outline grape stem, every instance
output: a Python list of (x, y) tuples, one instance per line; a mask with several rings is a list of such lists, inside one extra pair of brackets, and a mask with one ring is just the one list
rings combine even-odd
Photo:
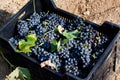
[(42, 37), (43, 37), (49, 33), (55, 30), (50, 30), (52, 31), (46, 31), (48, 32), (44, 33)]
[(11, 63), (10, 62), (4, 55), (3, 56), (2, 50), (0, 53), (2, 57), (10, 66), (10, 67), (14, 69), (16, 67)]
[(36, 11), (35, 0), (33, 0), (33, 1), (34, 13), (36, 13)]

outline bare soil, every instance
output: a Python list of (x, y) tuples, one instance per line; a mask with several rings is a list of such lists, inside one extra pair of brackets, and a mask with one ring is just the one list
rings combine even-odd
[[(118, 24), (120, 24), (120, 0), (54, 0), (55, 3), (57, 7), (58, 7), (72, 13), (77, 15), (81, 17), (96, 23), (98, 24), (102, 24), (104, 21), (108, 21)], [(2, 27), (5, 22), (10, 19), (10, 17), (16, 13), (17, 13), (18, 10), (20, 10), (20, 8), (24, 6), (29, 0), (0, 0), (0, 26)], [(0, 58), (0, 80), (4, 80), (5, 76), (9, 73), (9, 69), (7, 65), (4, 60)], [(105, 80), (120, 80), (120, 70), (119, 68), (116, 72), (112, 72)], [(120, 53), (119, 50), (118, 53)], [(120, 46), (120, 41), (119, 44)]]
[(75, 14), (83, 18), (87, 19), (96, 23), (99, 24), (103, 23), (104, 21), (108, 21), (113, 22), (117, 24), (120, 24), (120, 0), (54, 0), (58, 7), (70, 12)]
[(13, 15), (19, 11), (17, 10), (20, 10), (25, 4), (26, 3), (30, 0), (0, 0), (0, 26), (1, 26), (7, 21), (8, 21), (9, 18)]

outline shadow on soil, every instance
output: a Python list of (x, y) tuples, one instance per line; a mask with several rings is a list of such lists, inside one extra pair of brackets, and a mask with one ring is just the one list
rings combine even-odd
[(0, 28), (5, 24), (12, 15), (12, 14), (7, 12), (4, 10), (0, 10)]
[[(0, 53), (0, 80), (5, 80), (6, 75), (8, 75), (10, 71), (10, 70), (7, 63), (5, 61), (2, 57)], [(12, 14), (9, 13), (3, 10), (0, 10), (0, 30), (2, 28), (5, 23), (9, 20), (12, 15)]]

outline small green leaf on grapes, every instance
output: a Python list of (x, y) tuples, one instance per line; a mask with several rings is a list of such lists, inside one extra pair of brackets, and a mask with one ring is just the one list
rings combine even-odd
[(18, 47), (20, 49), (15, 51), (19, 52), (31, 52), (31, 49), (30, 48), (34, 46), (35, 46), (35, 42), (37, 41), (37, 38), (35, 34), (30, 34), (26, 36), (26, 40), (28, 41), (22, 40), (20, 40), (18, 44)]
[(94, 54), (93, 53), (93, 58), (96, 59), (98, 57)]
[(66, 29), (63, 33), (62, 31), (63, 36), (64, 36), (68, 39), (72, 39), (77, 38), (80, 32), (77, 30), (73, 30), (75, 31), (67, 32)]
[(57, 50), (58, 52), (61, 48), (61, 39), (60, 39), (57, 44)]
[(53, 40), (51, 46), (51, 52), (58, 51), (61, 49), (61, 38), (57, 43), (57, 40)]
[(53, 40), (51, 46), (51, 52), (53, 52), (57, 50), (57, 41), (55, 40)]

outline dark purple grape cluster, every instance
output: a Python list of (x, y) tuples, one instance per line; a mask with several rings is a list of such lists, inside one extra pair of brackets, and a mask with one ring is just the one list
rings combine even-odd
[(62, 61), (57, 54), (58, 53), (53, 53), (53, 55), (51, 57), (51, 63), (53, 63), (56, 67), (56, 71), (59, 72), (60, 72), (62, 64), (61, 66), (61, 63)]
[(70, 58), (70, 52), (68, 48), (62, 48), (59, 52), (58, 50), (59, 57), (63, 59), (67, 59)]
[(17, 27), (18, 33), (20, 36), (26, 36), (29, 30), (28, 25), (28, 23), (27, 22), (23, 20), (19, 20), (18, 23)]
[(70, 58), (66, 60), (65, 63), (65, 68), (66, 72), (68, 72), (77, 76), (79, 75), (79, 73), (78, 60), (75, 58)]
[(59, 38), (61, 36), (58, 34), (56, 34), (54, 30), (50, 30), (52, 31), (46, 32), (48, 33), (44, 35), (44, 37), (47, 41), (51, 42), (55, 39)]
[(30, 16), (30, 20), (28, 22), (29, 26), (28, 27), (30, 28), (34, 28), (35, 26), (40, 24), (40, 15), (38, 13), (34, 13)]
[[(43, 48), (42, 48), (39, 46), (35, 46), (31, 48), (32, 52), (32, 55), (33, 53), (36, 57), (38, 61), (39, 60), (41, 62), (43, 62), (47, 60), (50, 60), (52, 64), (53, 63), (56, 67), (56, 70), (57, 72), (60, 71), (61, 65), (61, 61), (58, 55), (56, 54), (58, 53), (52, 53), (47, 51)], [(53, 67), (53, 69), (54, 69), (54, 68)]]
[(25, 39), (18, 35), (15, 36), (9, 39), (9, 44), (10, 42), (15, 49), (18, 47), (18, 43), (21, 39)]
[(37, 37), (39, 37), (45, 33), (46, 32), (46, 28), (44, 27), (41, 26), (43, 25), (38, 25), (35, 30), (36, 32)]
[[(68, 21), (53, 13), (49, 13), (41, 12), (39, 14), (37, 13), (32, 14), (28, 20), (19, 20), (17, 26), (17, 28), (18, 34), (13, 37), (8, 41), (11, 42), (16, 49), (18, 49), (18, 42), (22, 39), (26, 40), (25, 39), (25, 36), (28, 34), (36, 34), (37, 39), (36, 44), (36, 46), (32, 47), (31, 48), (32, 53), (27, 53), (27, 55), (33, 57), (41, 63), (42, 62), (47, 60), (51, 60), (51, 61), (56, 67), (55, 71), (56, 70), (58, 72), (67, 72), (74, 75), (79, 76), (82, 74), (80, 73), (84, 74), (85, 70), (94, 65), (99, 57), (101, 56), (104, 51), (106, 47), (106, 45), (109, 41), (109, 38), (105, 35), (101, 33), (94, 29), (91, 25), (87, 24), (86, 24), (84, 20), (78, 17), (70, 21)], [(53, 40), (57, 40), (58, 41), (61, 39), (65, 39), (65, 37), (58, 32), (55, 31), (55, 27), (56, 29), (60, 24), (66, 31), (70, 31), (77, 30), (80, 32), (77, 38), (73, 39), (69, 39), (67, 43), (65, 44), (60, 44), (61, 48), (60, 50), (52, 52), (51, 49), (51, 45)]]

